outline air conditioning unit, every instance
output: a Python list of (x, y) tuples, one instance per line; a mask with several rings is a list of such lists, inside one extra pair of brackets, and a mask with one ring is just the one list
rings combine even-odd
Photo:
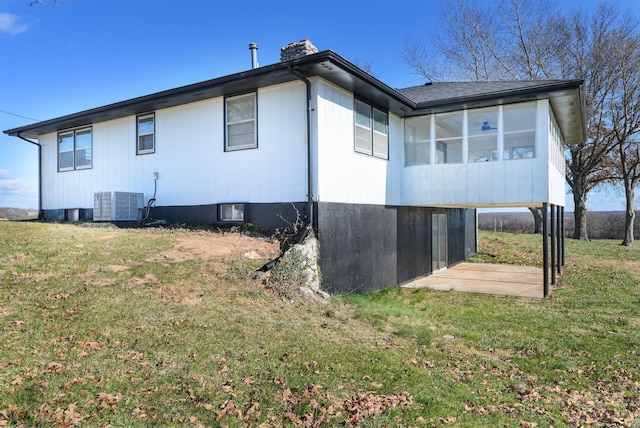
[(94, 194), (94, 204), (93, 221), (136, 221), (141, 219), (144, 206), (144, 197), (143, 193), (124, 192), (112, 191), (114, 192), (98, 192)]

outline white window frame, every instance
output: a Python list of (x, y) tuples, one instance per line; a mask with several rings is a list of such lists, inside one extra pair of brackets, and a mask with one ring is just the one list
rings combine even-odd
[[(466, 154), (465, 141), (465, 132), (464, 128), (466, 125), (466, 110), (454, 110), (456, 111), (434, 114), (435, 121), (432, 125), (436, 127), (435, 136), (435, 144), (436, 156), (434, 160), (435, 164), (459, 164), (464, 162), (463, 158)], [(455, 117), (459, 115), (460, 117), (460, 123), (461, 127), (459, 137), (456, 133), (454, 136), (439, 136), (437, 130), (438, 119), (445, 121), (447, 117)], [(451, 144), (455, 148), (460, 147), (459, 154), (454, 161), (450, 159), (449, 144)], [(458, 154), (455, 150), (453, 154)]]
[[(405, 118), (404, 123), (405, 142), (404, 146), (405, 168), (417, 165), (434, 165), (468, 163), (476, 161), (471, 153), (475, 147), (474, 139), (481, 137), (482, 133), (470, 131), (469, 126), (476, 126), (470, 118), (475, 109), (464, 109), (453, 111)], [(488, 107), (485, 109), (497, 108), (497, 126), (489, 126), (488, 131), (497, 138), (496, 145), (492, 146), (487, 160), (494, 161), (505, 161), (535, 159), (538, 155), (538, 113), (536, 100), (512, 104)], [(462, 115), (462, 128), (460, 136), (451, 137), (438, 135), (437, 119), (456, 114)], [(560, 148), (549, 155), (551, 160), (557, 159), (558, 170), (562, 173), (565, 168), (560, 168), (563, 164), (564, 154), (562, 147), (561, 135), (554, 137), (560, 132), (551, 125), (548, 135), (549, 141), (556, 140), (560, 142), (555, 145)], [(527, 123), (527, 127), (510, 126), (509, 121), (515, 119), (509, 117), (511, 111), (516, 111), (520, 109), (531, 110), (529, 119), (534, 123)], [(426, 121), (430, 121), (430, 133), (429, 140), (411, 138), (418, 134), (410, 120), (420, 120), (416, 118), (422, 118)], [(416, 162), (416, 158), (412, 156), (415, 144), (430, 144), (429, 162)], [(449, 159), (447, 151), (449, 142), (454, 142), (461, 147), (460, 154), (460, 160), (454, 162)], [(510, 141), (520, 136), (524, 137), (523, 140), (528, 140), (528, 144), (515, 145)]]
[[(257, 117), (257, 91), (225, 98), (225, 151), (232, 151), (258, 148)], [(229, 117), (229, 104), (242, 99), (247, 99), (252, 97), (253, 103), (253, 117), (234, 121), (231, 121)], [(250, 124), (248, 123), (253, 123), (253, 142), (246, 144), (229, 146), (230, 139), (230, 128), (236, 125)]]
[[(92, 126), (87, 127), (83, 127), (75, 129), (58, 132), (57, 137), (58, 172), (62, 172), (86, 169), (91, 169), (93, 165), (93, 135)], [(77, 158), (78, 152), (81, 150), (86, 150), (86, 147), (78, 148), (77, 143), (77, 134), (82, 133), (88, 131), (91, 139), (90, 144), (88, 147), (90, 154), (89, 158), (90, 160), (87, 165), (78, 165)], [(73, 146), (71, 150), (60, 151), (61, 136), (67, 136), (71, 135), (73, 139)], [(61, 167), (60, 162), (60, 157), (61, 153), (73, 153), (73, 165), (68, 167)]]
[(500, 116), (500, 112), (499, 105), (475, 109), (469, 109), (467, 112), (467, 119), (468, 163), (478, 162), (497, 161), (499, 160), (498, 142), (499, 136), (502, 131), (499, 126)]
[[(533, 127), (529, 128), (522, 128), (510, 129), (509, 131), (503, 130), (503, 136), (504, 140), (503, 147), (503, 159), (506, 161), (532, 159), (536, 158), (536, 139), (537, 107), (537, 103), (533, 102), (511, 104), (503, 107), (503, 128), (507, 128), (507, 124), (505, 118), (510, 111), (521, 109), (531, 109), (533, 121)], [(519, 136), (524, 136), (525, 139), (530, 140), (531, 144), (523, 145), (506, 144), (510, 139)], [(524, 152), (524, 157), (519, 154)], [(519, 156), (514, 156), (515, 152)]]
[[(389, 122), (388, 113), (356, 98), (354, 101), (354, 149), (356, 152), (387, 160), (389, 159)], [(358, 123), (357, 112), (358, 104), (368, 109), (368, 115), (369, 121), (368, 125)], [(376, 119), (376, 115), (381, 115), (384, 119), (384, 123)], [(361, 147), (364, 145), (358, 143), (359, 138), (365, 142), (366, 147)], [(384, 130), (380, 130), (380, 125), (383, 125)], [(383, 146), (382, 150), (375, 148)]]
[[(225, 203), (223, 204), (219, 204), (219, 213), (218, 217), (220, 222), (228, 222), (237, 223), (244, 222), (245, 214), (245, 203)], [(223, 217), (224, 208), (230, 208), (232, 213), (231, 217)]]
[[(404, 144), (405, 152), (405, 167), (420, 165), (429, 165), (431, 160), (431, 115), (425, 115), (405, 118), (404, 122), (405, 128), (405, 140)], [(422, 131), (426, 131), (426, 135)]]
[[(139, 155), (146, 154), (155, 153), (156, 144), (155, 133), (156, 135), (155, 118), (155, 113), (150, 113), (146, 114), (141, 114), (136, 117), (136, 153)], [(148, 118), (152, 119), (153, 128), (151, 132), (140, 133), (140, 121)], [(146, 137), (150, 135), (152, 138), (152, 148), (148, 149), (141, 149), (140, 141), (140, 137)]]

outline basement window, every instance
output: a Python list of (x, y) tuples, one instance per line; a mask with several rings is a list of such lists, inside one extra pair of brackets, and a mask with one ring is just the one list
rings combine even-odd
[(226, 107), (225, 112), (226, 128), (225, 151), (229, 151), (245, 149), (257, 148), (257, 101), (256, 92), (227, 98), (225, 101)]
[(155, 152), (155, 114), (149, 114), (137, 116), (137, 154), (146, 154)]
[(355, 151), (361, 153), (388, 160), (388, 114), (366, 103), (356, 99), (354, 108), (355, 116)]
[(80, 169), (87, 169), (92, 167), (92, 129), (91, 127), (62, 132), (58, 134), (58, 171), (68, 171)]
[(244, 204), (240, 203), (235, 203), (231, 204), (219, 204), (219, 220), (223, 222), (244, 222)]

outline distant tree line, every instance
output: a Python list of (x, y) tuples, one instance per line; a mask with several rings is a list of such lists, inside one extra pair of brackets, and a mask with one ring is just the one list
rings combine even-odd
[[(520, 212), (516, 213), (478, 213), (478, 228), (482, 230), (512, 233), (534, 233), (534, 225), (531, 221), (531, 216), (525, 212)], [(615, 211), (613, 212), (588, 212), (587, 215), (588, 234), (591, 239), (622, 239), (625, 235), (625, 211)], [(571, 238), (574, 234), (575, 228), (575, 221), (572, 213), (568, 213), (565, 217), (565, 237)], [(636, 217), (635, 222), (635, 239), (640, 239), (640, 218)]]
[(33, 219), (37, 218), (37, 210), (35, 209), (8, 208), (0, 207), (0, 220), (20, 220)]

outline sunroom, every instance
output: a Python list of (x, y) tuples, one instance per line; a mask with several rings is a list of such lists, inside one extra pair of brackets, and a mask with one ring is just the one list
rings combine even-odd
[(527, 102), (451, 111), (405, 118), (404, 165), (402, 176), (401, 204), (452, 207), (541, 207), (544, 202), (560, 206), (565, 206), (564, 141), (548, 99)]
[[(404, 166), (401, 173), (399, 204), (405, 206), (424, 206), (446, 208), (486, 208), (531, 207), (541, 208), (545, 217), (545, 226), (550, 225), (551, 233), (543, 232), (544, 294), (548, 294), (549, 273), (554, 284), (563, 264), (564, 244), (562, 228), (566, 195), (564, 144), (583, 141), (585, 135), (581, 113), (581, 93), (578, 87), (568, 90), (538, 94), (518, 99), (494, 99), (490, 101), (436, 107), (404, 119)], [(547, 218), (550, 207), (551, 223)], [(551, 238), (550, 249), (547, 235)]]

